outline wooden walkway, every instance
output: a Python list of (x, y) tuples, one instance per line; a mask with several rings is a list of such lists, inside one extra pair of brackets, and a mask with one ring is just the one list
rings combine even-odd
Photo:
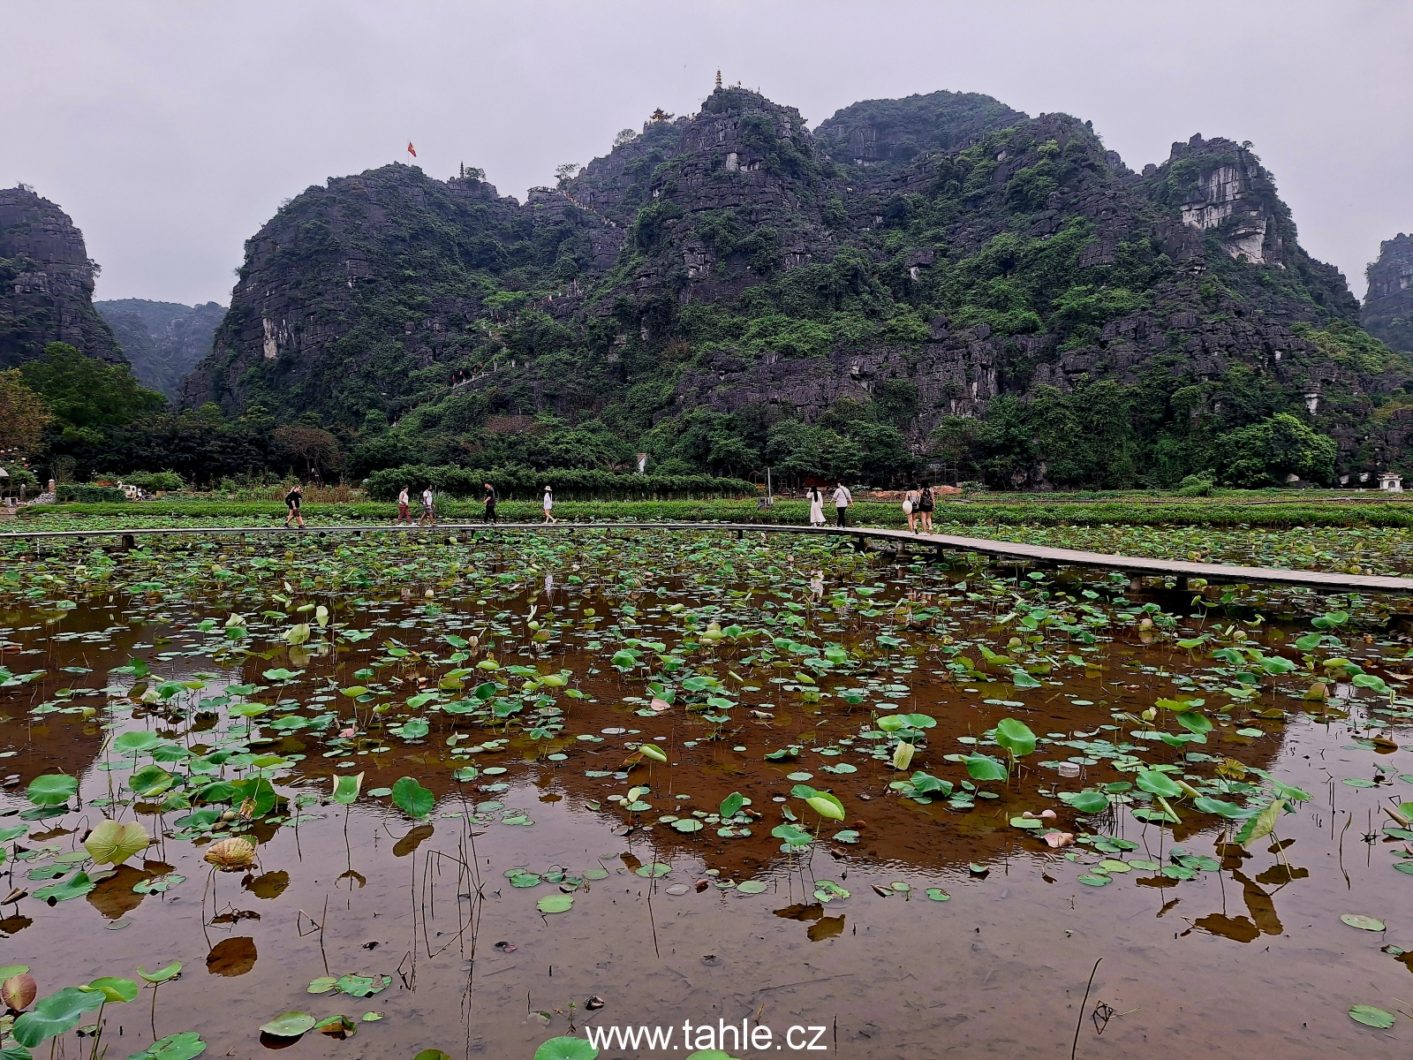
[[(787, 533), (844, 537), (860, 542), (873, 541), (941, 551), (960, 551), (1019, 560), (1050, 567), (1064, 565), (1117, 570), (1136, 576), (1154, 576), (1222, 582), (1283, 584), (1337, 592), (1351, 591), (1413, 593), (1413, 578), (1377, 575), (1362, 575), (1169, 560), (1107, 554), (988, 539), (935, 534), (925, 535), (883, 528), (701, 522), (691, 523), (649, 522), (594, 523), (562, 521), (556, 524), (530, 523), (501, 523), (492, 528), (480, 523), (444, 523), (431, 527), (381, 524), (313, 526), (302, 533), (313, 536), (401, 533), (408, 534), (559, 532), (620, 532), (642, 530), (750, 533)], [(27, 540), (37, 541), (110, 537), (126, 538), (125, 545), (147, 536), (299, 534), (276, 524), (271, 526), (130, 528), (0, 533), (0, 542)]]

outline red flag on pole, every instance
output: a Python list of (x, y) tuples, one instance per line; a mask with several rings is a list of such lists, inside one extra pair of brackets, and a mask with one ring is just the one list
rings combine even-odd
[(410, 140), (407, 146), (407, 151), (412, 158), (417, 158), (417, 153), (413, 144)]

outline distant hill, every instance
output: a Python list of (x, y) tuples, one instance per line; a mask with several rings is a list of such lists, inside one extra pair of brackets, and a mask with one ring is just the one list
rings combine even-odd
[(180, 395), (185, 378), (196, 364), (211, 352), (213, 337), (225, 314), (225, 308), (213, 301), (197, 306), (130, 298), (95, 302), (95, 308), (111, 329), (140, 382), (174, 400)]
[(60, 207), (24, 186), (0, 189), (0, 368), (11, 367), (39, 357), (48, 342), (66, 342), (94, 357), (121, 363), (124, 359), (114, 335), (95, 310), (92, 301), (97, 266), (88, 257), (83, 236)]
[[(330, 180), (293, 198), (249, 241), (230, 309), (183, 396), (188, 405), (215, 400), (230, 414), (257, 406), (284, 420), (313, 413), (350, 448), (353, 473), (406, 462), (626, 466), (643, 450), (657, 469), (834, 474), (873, 481), (898, 480), (926, 464), (1002, 486), (1123, 486), (1213, 471), (1230, 482), (1364, 474), (1409, 462), (1413, 360), (1360, 330), (1360, 308), (1337, 269), (1309, 257), (1271, 175), (1247, 143), (1197, 136), (1175, 143), (1168, 162), (1135, 174), (1083, 120), (1058, 113), (1029, 117), (985, 96), (945, 92), (848, 106), (811, 132), (799, 112), (741, 88), (720, 88), (689, 118), (658, 114), (606, 155), (519, 203), (471, 174), (441, 182), (403, 164)], [(1303, 447), (1319, 459), (1286, 460), (1285, 452)]]

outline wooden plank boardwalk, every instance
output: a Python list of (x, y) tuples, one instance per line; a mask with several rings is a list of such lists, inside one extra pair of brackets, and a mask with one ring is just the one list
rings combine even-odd
[[(1045, 566), (1067, 565), (1115, 570), (1138, 576), (1155, 576), (1225, 582), (1282, 584), (1339, 592), (1355, 591), (1413, 593), (1413, 578), (1378, 575), (1362, 575), (1171, 560), (1099, 553), (991, 539), (935, 534), (926, 535), (885, 528), (703, 522), (561, 522), (553, 524), (533, 523), (443, 523), (428, 527), (387, 524), (361, 524), (312, 526), (302, 533), (313, 536), (395, 533), (410, 534), (555, 532), (622, 532), (640, 530), (753, 533), (787, 533), (843, 537), (862, 542), (875, 541), (941, 551), (962, 551), (1029, 562)], [(0, 542), (23, 540), (33, 541), (111, 537), (127, 538), (130, 543), (146, 536), (296, 534), (301, 531), (271, 526), (128, 528), (0, 533)]]

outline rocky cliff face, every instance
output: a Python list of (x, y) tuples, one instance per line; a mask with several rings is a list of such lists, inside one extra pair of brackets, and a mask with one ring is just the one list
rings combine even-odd
[(1216, 249), (1237, 262), (1267, 266), (1279, 273), (1292, 273), (1303, 291), (1339, 318), (1357, 324), (1358, 306), (1343, 275), (1334, 267), (1314, 260), (1299, 246), (1296, 228), (1288, 207), (1279, 197), (1273, 178), (1249, 147), (1223, 138), (1206, 140), (1199, 133), (1186, 142), (1174, 142), (1167, 164), (1144, 171), (1150, 195), (1158, 202), (1177, 207), (1182, 224), (1202, 235), (1207, 250)]
[(0, 190), (0, 368), (10, 367), (39, 356), (48, 342), (67, 342), (89, 355), (116, 362), (124, 360), (112, 332), (95, 311), (92, 301), (96, 265), (89, 260), (81, 232), (58, 206), (23, 186)]
[(1379, 257), (1367, 270), (1368, 289), (1362, 311), (1362, 322), (1365, 329), (1394, 349), (1413, 352), (1413, 236), (1401, 233), (1381, 244)]
[(140, 383), (173, 399), (179, 398), (186, 377), (197, 364), (211, 352), (214, 334), (225, 315), (225, 308), (214, 302), (193, 306), (140, 299), (97, 301), (94, 307), (111, 329)]
[(1371, 468), (1408, 441), (1376, 424), (1413, 365), (1357, 331), (1358, 307), (1338, 270), (1309, 258), (1270, 174), (1246, 145), (1198, 136), (1176, 145), (1167, 164), (1133, 174), (1084, 121), (1059, 113), (1030, 118), (988, 98), (945, 93), (846, 107), (811, 134), (798, 112), (741, 89), (717, 89), (693, 117), (655, 122), (554, 189), (535, 189), (523, 206), (478, 180), (431, 181), (417, 169), (395, 165), (305, 191), (250, 240), (231, 309), (185, 400), (218, 400), (231, 412), (258, 403), (281, 415), (314, 411), (351, 431), (378, 412), (400, 430), (455, 432), (470, 460), (489, 427), (540, 414), (600, 422), (637, 445), (665, 439), (696, 410), (716, 410), (762, 434), (777, 421), (815, 421), (841, 408), (883, 408), (914, 453), (926, 452), (930, 433), (950, 417), (981, 418), (998, 397), (1067, 394), (1106, 380), (1154, 402), (1169, 424), (1242, 406), (1296, 409), (1340, 442), (1346, 468)]
[(228, 412), (259, 404), (276, 411), (310, 410), (358, 420), (370, 409), (394, 410), (428, 367), (455, 362), (480, 344), (501, 306), (486, 299), (498, 289), (488, 278), (543, 258), (531, 216), (512, 200), (500, 198), (493, 187), (473, 178), (434, 182), (416, 168), (395, 164), (310, 189), (285, 206), (248, 244), (231, 305), (215, 337), (213, 351), (186, 383), (188, 401), (215, 400)]

